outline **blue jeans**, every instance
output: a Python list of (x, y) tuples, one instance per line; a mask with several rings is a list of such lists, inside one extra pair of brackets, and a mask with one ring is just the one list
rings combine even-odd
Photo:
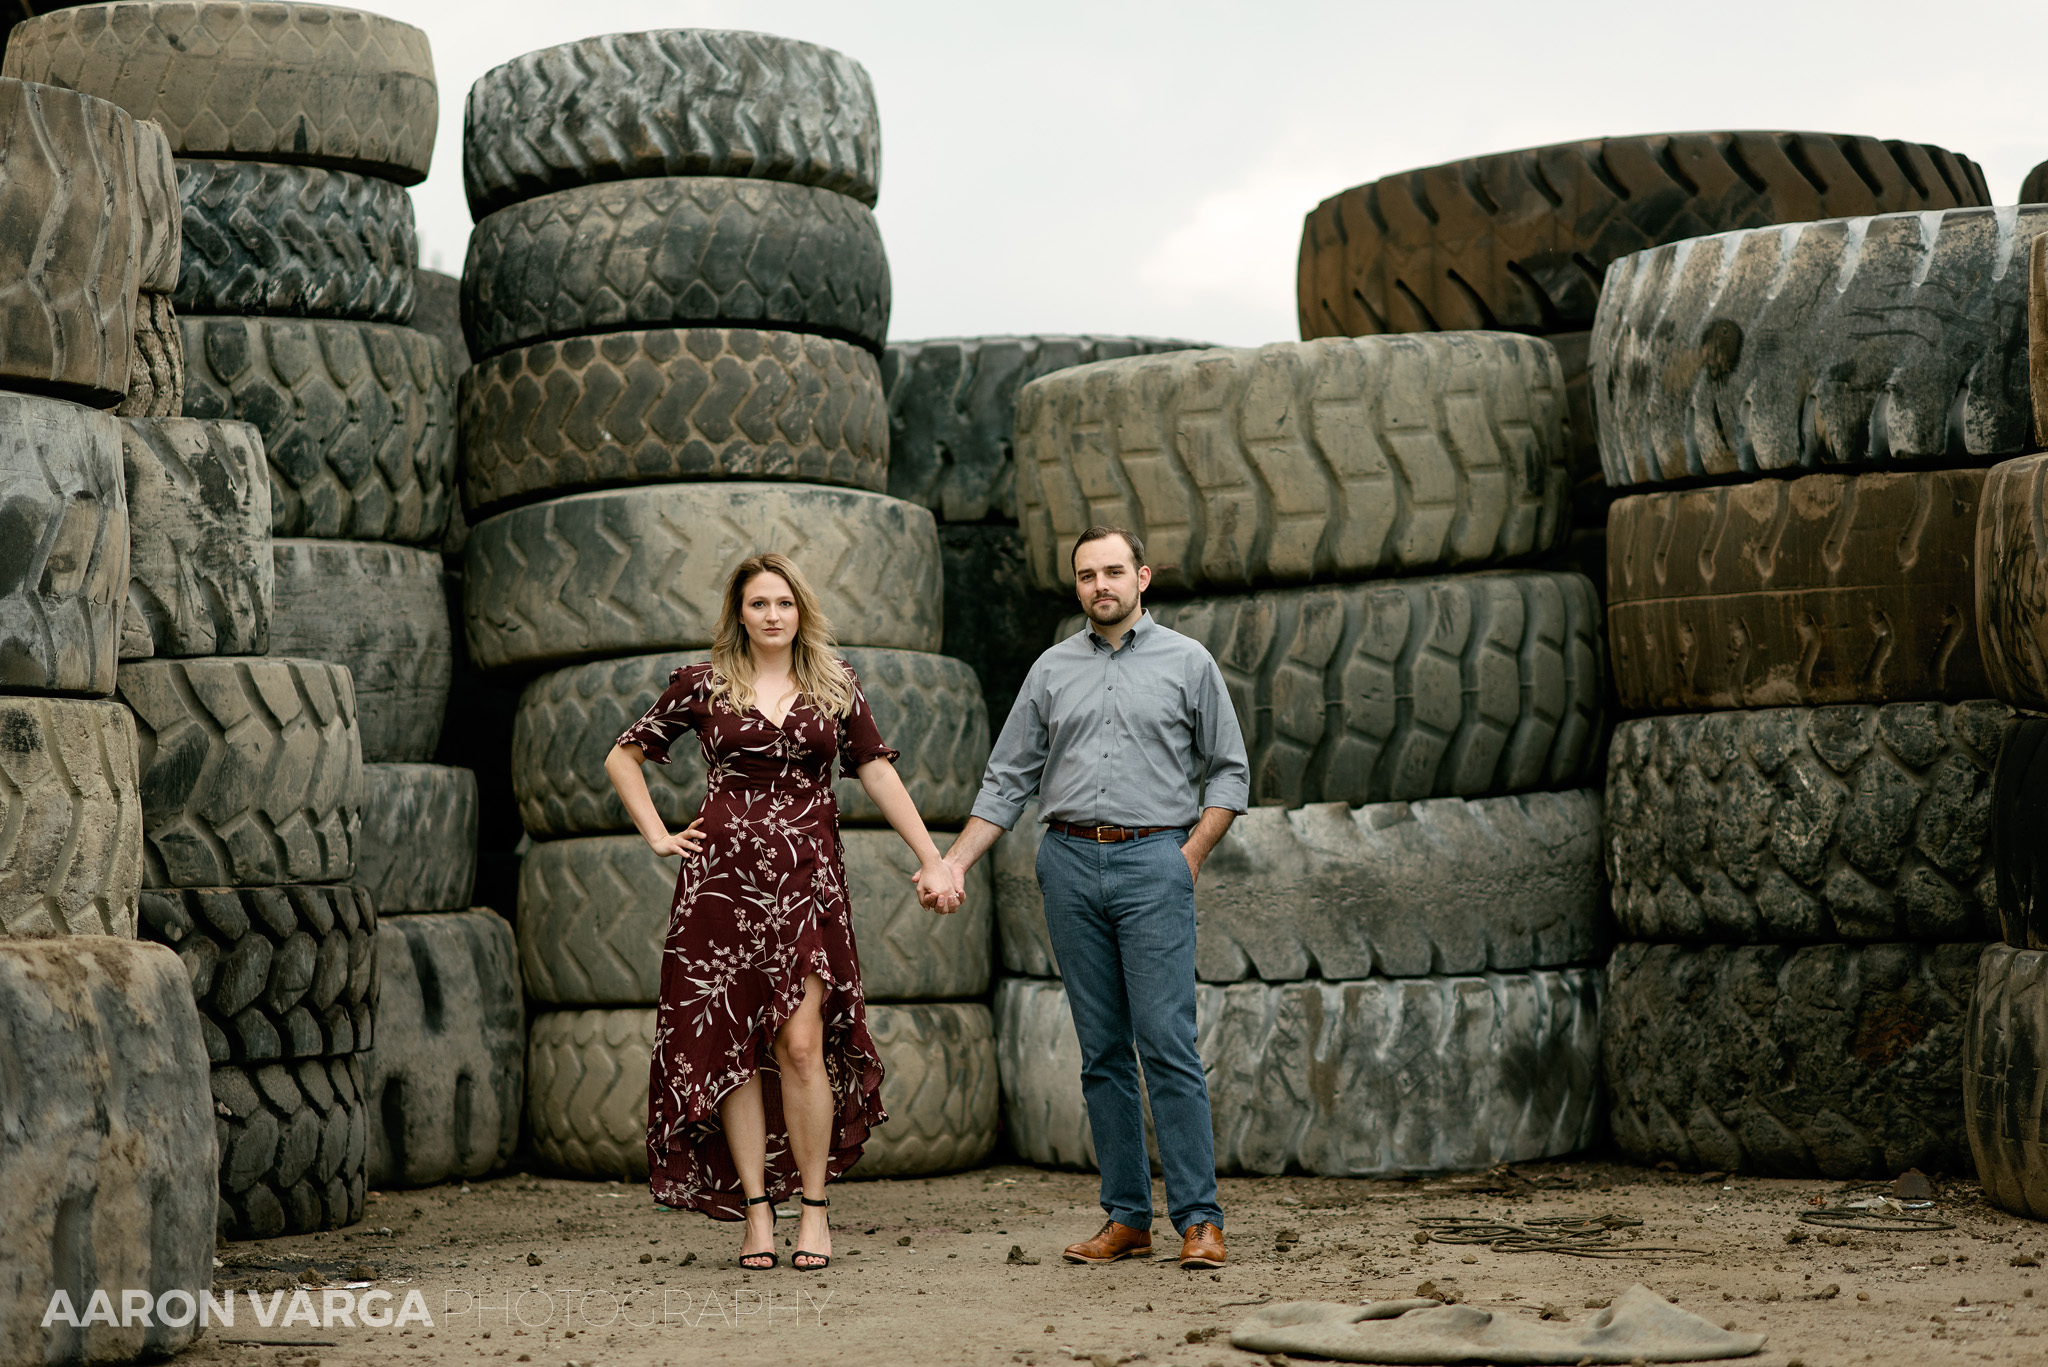
[(1101, 1204), (1111, 1220), (1144, 1230), (1153, 1224), (1151, 1183), (1139, 1089), (1139, 1058), (1158, 1140), (1170, 1217), (1177, 1233), (1198, 1222), (1224, 1223), (1218, 1203), (1210, 1102), (1196, 1043), (1195, 915), (1192, 877), (1179, 847), (1185, 832), (1169, 831), (1122, 843), (1098, 843), (1047, 830), (1036, 862), (1050, 940), (1066, 988), (1080, 1046), (1083, 1090), (1101, 1177)]

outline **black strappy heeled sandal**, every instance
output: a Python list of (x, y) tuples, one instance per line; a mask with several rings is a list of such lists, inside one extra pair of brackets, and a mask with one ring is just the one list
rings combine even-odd
[[(799, 1249), (792, 1252), (791, 1269), (808, 1272), (824, 1270), (830, 1266), (831, 1256)], [(807, 1197), (799, 1197), (802, 1205), (814, 1207), (825, 1207), (830, 1205), (829, 1198), (814, 1201)], [(798, 1259), (816, 1259), (814, 1264), (800, 1264)]]
[[(779, 1255), (772, 1248), (768, 1251), (741, 1255), (738, 1261), (741, 1267), (750, 1270), (766, 1270), (776, 1268), (779, 1264)], [(745, 1205), (749, 1207), (771, 1201), (771, 1196), (764, 1194), (760, 1196), (746, 1198)], [(772, 1224), (774, 1212), (771, 1205), (771, 1244), (773, 1236)], [(766, 1262), (750, 1261), (755, 1259), (766, 1259)]]

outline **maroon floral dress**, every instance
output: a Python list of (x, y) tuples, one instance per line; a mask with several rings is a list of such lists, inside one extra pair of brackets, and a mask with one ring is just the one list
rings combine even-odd
[(813, 971), (824, 981), (824, 1063), (835, 1107), (827, 1180), (839, 1178), (858, 1161), (870, 1130), (887, 1119), (878, 1093), (884, 1070), (867, 1026), (831, 781), (835, 754), (847, 775), (869, 760), (899, 756), (883, 743), (856, 678), (852, 708), (838, 721), (799, 698), (779, 728), (755, 708), (741, 714), (710, 702), (710, 665), (679, 667), (654, 707), (617, 739), (665, 765), (675, 736), (694, 729), (709, 771), (700, 849), (682, 860), (664, 949), (650, 1081), (648, 1142), (652, 1195), (661, 1203), (727, 1220), (744, 1219), (743, 1194), (716, 1109), (723, 1096), (760, 1071), (767, 1132), (766, 1191), (781, 1200), (802, 1188), (783, 1118), (772, 1041), (802, 1001), (804, 978)]

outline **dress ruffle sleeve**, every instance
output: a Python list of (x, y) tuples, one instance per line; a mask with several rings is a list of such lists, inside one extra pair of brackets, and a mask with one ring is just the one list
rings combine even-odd
[(692, 703), (700, 700), (708, 674), (708, 665), (680, 667), (671, 673), (669, 686), (643, 716), (617, 738), (616, 745), (638, 747), (650, 760), (664, 765), (670, 762), (670, 745), (676, 737), (694, 728), (696, 721)]
[(894, 761), (900, 757), (900, 752), (888, 746), (883, 740), (855, 673), (849, 664), (846, 670), (853, 684), (853, 698), (847, 714), (838, 724), (841, 776), (851, 778), (860, 766), (876, 758)]

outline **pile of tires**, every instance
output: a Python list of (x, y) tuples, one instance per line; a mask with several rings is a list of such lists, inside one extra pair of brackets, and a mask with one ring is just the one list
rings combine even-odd
[(1037, 584), (1026, 565), (1013, 450), (1017, 392), (1025, 384), (1057, 370), (1120, 357), (1202, 348), (1206, 343), (1139, 337), (1072, 335), (1000, 335), (891, 342), (880, 361), (889, 428), (888, 493), (927, 508), (937, 518), (945, 582), (943, 625), (947, 651), (971, 665), (980, 681), (993, 727), (999, 732), (1030, 665), (1075, 605), (1071, 584), (1054, 593)]
[[(921, 814), (938, 831), (964, 823), (988, 753), (988, 721), (975, 671), (941, 649), (941, 552), (932, 514), (888, 492), (889, 432), (881, 366), (889, 308), (889, 271), (872, 208), (879, 190), (879, 122), (867, 72), (839, 52), (764, 34), (674, 29), (590, 39), (530, 53), (484, 75), (468, 95), (464, 180), (477, 219), (460, 288), (472, 367), (460, 380), (463, 497), (474, 519), (465, 551), (464, 598), (469, 657), (483, 672), (523, 683), (510, 739), (511, 781), (530, 846), (519, 866), (519, 951), (532, 1018), (526, 1113), (536, 1155), (567, 1174), (645, 1180), (648, 1068), (676, 865), (651, 854), (612, 792), (602, 766), (617, 736), (659, 697), (675, 668), (707, 658), (725, 576), (745, 556), (772, 549), (793, 556), (814, 584)], [(956, 916), (936, 919), (909, 894), (914, 864), (854, 781), (836, 785), (871, 1029), (884, 1059), (887, 1123), (871, 1136), (856, 1176), (933, 1172), (977, 1163), (994, 1143), (998, 1111), (991, 1012), (992, 904), (984, 883)], [(695, 818), (705, 778), (693, 745), (645, 771), (660, 819), (677, 830)]]
[[(1060, 371), (1022, 389), (1015, 432), (1018, 500), (1031, 573), (1049, 591), (1065, 585), (1074, 536), (1094, 521), (1128, 525), (1147, 540), (1153, 617), (1202, 643), (1221, 665), (1250, 752), (1253, 806), (1211, 855), (1197, 889), (1198, 1046), (1209, 1078), (1219, 1172), (1361, 1175), (1487, 1166), (1582, 1148), (1595, 1126), (1602, 939), (1598, 796), (1586, 788), (1598, 758), (1605, 684), (1595, 588), (1580, 574), (1526, 566), (1553, 550), (1568, 525), (1564, 373), (1549, 343), (1498, 332), (1305, 341), (1126, 358)], [(1036, 813), (996, 847), (995, 878), (1004, 970), (997, 1003), (1007, 1134), (1027, 1162), (1092, 1166), (1073, 1028), (1033, 877)]]
[[(438, 105), (427, 38), (416, 28), (350, 9), (207, 2), (66, 8), (20, 27), (7, 49), (9, 69), (97, 94), (162, 123), (173, 235), (168, 273), (135, 341), (139, 361), (155, 341), (172, 362), (125, 434), (134, 559), (120, 691), (142, 730), (146, 891), (141, 930), (184, 958), (200, 1008), (222, 1126), (222, 1232), (241, 1238), (327, 1227), (361, 1218), (366, 1187), (476, 1175), (509, 1158), (516, 1134), (524, 1035), (509, 927), (484, 912), (482, 937), (502, 943), (462, 971), (488, 974), (495, 1015), (429, 979), (440, 961), (407, 951), (411, 915), (466, 909), (475, 860), (475, 781), (466, 771), (430, 765), (447, 702), (453, 635), (438, 553), (452, 509), (455, 424), (446, 344), (411, 327), (418, 264), (408, 187), (427, 174)], [(474, 1086), (485, 1101), (452, 1103), (450, 1089)], [(421, 1160), (437, 1144), (460, 1162)]]
[[(0, 85), (0, 447), (0, 781), (0, 1036), (6, 1048), (6, 1118), (0, 1137), (0, 1281), (10, 1289), (0, 1324), (0, 1356), (11, 1361), (129, 1361), (177, 1352), (199, 1334), (195, 1315), (147, 1324), (91, 1314), (109, 1287), (146, 1291), (153, 1305), (190, 1306), (211, 1285), (219, 1146), (200, 1018), (176, 955), (136, 937), (150, 790), (134, 717), (116, 695), (137, 594), (176, 597), (179, 586), (160, 577), (157, 472), (130, 453), (122, 414), (160, 401), (143, 347), (154, 302), (176, 280), (178, 225), (163, 131), (97, 96), (6, 75)], [(68, 1299), (73, 1314), (53, 1322), (48, 1311)], [(131, 527), (146, 545), (131, 567)]]
[(1601, 422), (1591, 385), (1596, 311), (1611, 263), (1645, 249), (1709, 233), (1828, 218), (1987, 205), (1992, 202), (1979, 167), (1965, 158), (1933, 146), (1823, 133), (1744, 131), (1610, 137), (1494, 154), (1406, 172), (1348, 189), (1324, 201), (1305, 218), (1298, 268), (1298, 315), (1303, 338), (1488, 328), (1545, 336), (1563, 363), (1570, 413), (1574, 558), (1599, 578), (1599, 536), (1614, 481), (1603, 481)]
[(1680, 241), (1615, 259), (1599, 302), (1591, 358), (1605, 477), (1621, 494), (1609, 514), (1609, 619), (1617, 694), (1635, 718), (1618, 724), (1609, 762), (1607, 858), (1622, 941), (1612, 958), (1603, 1053), (1615, 1142), (1637, 1160), (1785, 1176), (1884, 1177), (1908, 1168), (1960, 1172), (1971, 1162), (1965, 1126), (1996, 1113), (1966, 1107), (1972, 1067), (2004, 1069), (1969, 1043), (1988, 1006), (1979, 974), (1995, 973), (2009, 884), (1990, 853), (1999, 784), (2025, 786), (2009, 704), (2035, 706), (2025, 615), (2025, 564), (2026, 489), (2035, 414), (2026, 379), (2029, 241), (2048, 228), (2048, 207), (1939, 209), (1763, 227)]

